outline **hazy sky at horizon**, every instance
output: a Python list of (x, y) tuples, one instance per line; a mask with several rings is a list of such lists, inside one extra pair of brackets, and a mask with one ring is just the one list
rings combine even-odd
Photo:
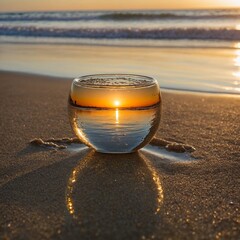
[(85, 0), (27, 0), (0, 0), (0, 11), (44, 11), (51, 10), (49, 11), (60, 10), (111, 10), (134, 9), (178, 9), (213, 8), (236, 7), (240, 7), (240, 0), (147, 0), (149, 1), (143, 0)]

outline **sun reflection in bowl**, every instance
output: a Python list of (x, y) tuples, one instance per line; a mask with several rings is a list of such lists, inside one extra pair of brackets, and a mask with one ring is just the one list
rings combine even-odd
[(152, 78), (144, 76), (124, 74), (102, 74), (98, 75), (92, 75), (80, 77), (73, 80), (69, 96), (69, 106), (68, 104), (70, 122), (75, 133), (80, 140), (88, 146), (94, 148), (96, 151), (104, 153), (125, 153), (134, 152), (145, 146), (151, 140), (158, 128), (161, 115), (161, 96), (159, 87), (157, 81)]
[(119, 100), (115, 100), (114, 103), (115, 106), (118, 107), (120, 106), (120, 101)]

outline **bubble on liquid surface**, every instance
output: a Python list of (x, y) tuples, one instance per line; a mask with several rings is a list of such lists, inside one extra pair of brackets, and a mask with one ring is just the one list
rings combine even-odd
[(107, 75), (109, 74), (104, 75), (100, 74), (102, 75), (90, 75), (75, 79), (74, 82), (77, 86), (95, 88), (138, 88), (151, 86), (155, 84), (155, 80), (149, 77), (147, 77), (139, 75), (128, 75), (124, 74), (112, 75)]

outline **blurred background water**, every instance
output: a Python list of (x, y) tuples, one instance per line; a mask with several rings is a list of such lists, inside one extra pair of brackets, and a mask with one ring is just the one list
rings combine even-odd
[(0, 69), (5, 70), (29, 72), (66, 77), (74, 77), (85, 74), (118, 72), (119, 73), (134, 73), (155, 76), (163, 88), (195, 91), (201, 91), (223, 93), (240, 93), (240, 9), (222, 9), (220, 10), (169, 10), (141, 11), (79, 11), (73, 12), (69, 11), (55, 12), (28, 12), (0, 13)]

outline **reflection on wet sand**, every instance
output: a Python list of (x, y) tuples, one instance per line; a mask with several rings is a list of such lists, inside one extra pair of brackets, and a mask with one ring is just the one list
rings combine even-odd
[(87, 154), (87, 156), (83, 159), (81, 160), (80, 164), (75, 167), (70, 176), (68, 182), (66, 194), (66, 202), (67, 208), (70, 214), (73, 215), (74, 218), (74, 209), (72, 196), (73, 190), (75, 184), (79, 173), (86, 167), (87, 167), (87, 163), (92, 157), (94, 153), (93, 149), (91, 152)]
[(157, 207), (155, 213), (156, 215), (160, 210), (160, 208), (163, 202), (163, 189), (161, 183), (161, 179), (160, 181), (159, 175), (156, 170), (152, 165), (150, 161), (147, 157), (140, 153), (141, 158), (144, 160), (148, 168), (152, 174), (152, 178), (156, 186), (157, 192)]
[(89, 236), (94, 237), (96, 233), (91, 230), (99, 228), (99, 233), (103, 238), (107, 232), (110, 238), (119, 231), (125, 234), (126, 239), (132, 236), (144, 237), (148, 238), (154, 236), (155, 229), (159, 212), (163, 203), (163, 191), (159, 175), (146, 157), (138, 153), (119, 155), (101, 154), (91, 150), (79, 163), (73, 170), (69, 178), (66, 193), (66, 205), (69, 213), (75, 224), (79, 224), (79, 232), (80, 236)]

